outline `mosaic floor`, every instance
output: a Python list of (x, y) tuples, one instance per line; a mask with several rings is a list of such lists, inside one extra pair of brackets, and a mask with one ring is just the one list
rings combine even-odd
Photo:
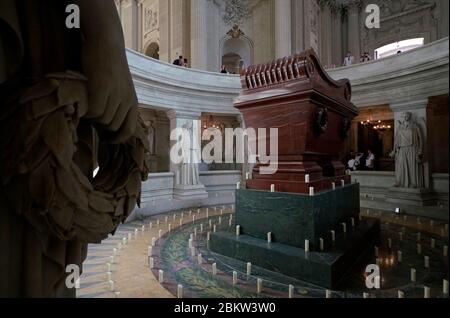
[[(324, 289), (283, 275), (252, 266), (250, 276), (247, 275), (247, 263), (212, 253), (207, 249), (207, 233), (213, 231), (215, 226), (217, 231), (234, 231), (233, 212), (230, 206), (221, 206), (169, 213), (122, 225), (115, 234), (101, 244), (89, 246), (89, 251), (77, 296), (81, 298), (105, 298), (116, 297), (131, 298), (177, 297), (178, 287), (182, 285), (182, 298), (256, 298), (289, 297), (289, 285), (294, 286), (290, 296), (301, 298), (315, 297), (352, 298), (372, 297), (381, 298), (396, 298), (400, 289), (407, 298), (424, 298), (424, 286), (430, 287), (430, 297), (435, 298), (449, 297), (442, 292), (443, 279), (448, 279), (448, 257), (443, 250), (448, 248), (448, 224), (434, 220), (365, 210), (361, 212), (361, 217), (377, 218), (381, 220), (381, 244), (378, 248), (378, 260), (381, 270), (381, 290), (368, 290), (365, 285), (365, 265), (377, 263), (374, 250), (370, 259), (352, 270), (339, 290), (328, 292)], [(150, 250), (154, 268), (150, 269), (149, 247), (153, 240), (155, 244)], [(411, 282), (411, 268), (416, 269), (416, 282)], [(262, 283), (260, 292), (257, 292), (257, 279)], [(159, 283), (160, 271), (163, 271), (163, 284)], [(425, 257), (429, 257), (429, 267), (425, 267)], [(188, 245), (191, 237), (194, 254)], [(233, 285), (233, 271), (238, 277)], [(217, 274), (213, 275), (213, 263), (217, 269)], [(397, 255), (401, 250), (401, 260)]]

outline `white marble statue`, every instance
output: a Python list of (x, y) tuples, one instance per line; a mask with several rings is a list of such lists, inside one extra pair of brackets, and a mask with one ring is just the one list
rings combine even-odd
[(424, 188), (423, 155), (423, 141), (421, 131), (419, 126), (412, 118), (412, 114), (409, 112), (405, 112), (401, 115), (401, 119), (396, 133), (394, 143), (394, 149), (390, 156), (395, 156), (395, 173), (396, 187), (421, 189)]
[(186, 142), (183, 142), (183, 150), (184, 156), (183, 161), (181, 164), (180, 184), (185, 186), (200, 185), (199, 175), (199, 171), (198, 166), (199, 159), (198, 155), (200, 150), (198, 144), (195, 140), (195, 130), (192, 121), (188, 121), (182, 128), (188, 133), (185, 139)]

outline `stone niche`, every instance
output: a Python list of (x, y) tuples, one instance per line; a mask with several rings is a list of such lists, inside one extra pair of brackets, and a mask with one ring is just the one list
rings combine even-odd
[[(305, 52), (267, 64), (253, 66), (244, 71), (241, 76), (243, 91), (234, 104), (242, 112), (247, 128), (279, 128), (279, 164), (277, 173), (269, 175), (260, 174), (261, 165), (257, 164), (253, 172), (253, 179), (246, 181), (246, 188), (236, 190), (236, 231), (226, 230), (212, 233), (208, 244), (211, 251), (327, 288), (337, 289), (348, 273), (365, 261), (367, 255), (379, 241), (380, 221), (359, 220), (359, 184), (351, 183), (350, 176), (346, 176), (341, 159), (346, 155), (350, 122), (358, 113), (351, 101), (351, 87), (348, 80), (332, 81), (322, 68), (314, 52), (310, 50)], [(270, 186), (275, 185), (275, 193)], [(310, 187), (317, 191), (310, 192)]]

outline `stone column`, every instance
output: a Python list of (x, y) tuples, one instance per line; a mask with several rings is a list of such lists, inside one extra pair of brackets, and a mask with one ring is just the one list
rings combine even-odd
[(305, 50), (305, 44), (304, 33), (305, 29), (304, 20), (304, 1), (295, 0), (293, 3), (293, 8), (292, 21), (293, 25), (292, 42), (292, 52), (301, 52)]
[(143, 31), (144, 26), (143, 15), (143, 2), (146, 0), (136, 0), (137, 6), (137, 50), (142, 53), (143, 49)]
[(292, 29), (291, 20), (291, 0), (275, 0), (275, 40), (276, 58), (281, 58), (292, 54), (292, 36), (291, 27)]
[(342, 16), (340, 11), (335, 11), (333, 12), (332, 13), (332, 43), (333, 41), (332, 50), (332, 59), (334, 66), (338, 67), (342, 65), (343, 61), (342, 36)]
[(191, 0), (191, 67), (197, 69), (206, 70), (207, 66), (207, 25), (206, 21), (207, 9), (207, 5), (206, 0)]
[(138, 9), (137, 4), (135, 0), (121, 0), (121, 13), (120, 15), (124, 34), (125, 44), (126, 47), (137, 51), (138, 31), (138, 17), (137, 13)]
[[(191, 200), (206, 199), (208, 195), (203, 184), (202, 185), (199, 179), (199, 162), (181, 163), (174, 162), (173, 158), (170, 158), (170, 171), (175, 173), (174, 188), (174, 198), (181, 200)], [(200, 122), (201, 113), (172, 110), (167, 113), (170, 123), (171, 137), (174, 137), (174, 131), (178, 128), (183, 128), (187, 129), (192, 128), (193, 136), (191, 147), (185, 148), (183, 149), (187, 150), (186, 157), (195, 158), (201, 161), (201, 120)], [(171, 151), (178, 140), (171, 140)]]
[(359, 5), (355, 4), (350, 6), (347, 11), (348, 17), (348, 28), (347, 32), (348, 42), (348, 50), (351, 52), (355, 59), (354, 63), (359, 63), (360, 55), (361, 54), (360, 49), (360, 9)]
[(329, 7), (325, 6), (321, 13), (321, 17), (320, 52), (320, 57), (322, 64), (328, 68), (331, 68), (332, 64), (333, 64), (332, 59), (333, 54), (332, 53), (332, 33), (333, 27), (331, 11)]

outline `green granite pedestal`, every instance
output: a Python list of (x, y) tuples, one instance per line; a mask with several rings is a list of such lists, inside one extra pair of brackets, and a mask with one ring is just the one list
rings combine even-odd
[[(337, 288), (342, 278), (356, 263), (367, 255), (379, 241), (380, 224), (376, 221), (359, 221), (359, 184), (351, 184), (312, 196), (288, 193), (276, 193), (243, 189), (236, 191), (236, 224), (241, 226), (241, 235), (237, 236), (234, 229), (211, 234), (209, 245), (211, 251), (234, 258), (299, 279), (330, 289)], [(305, 240), (310, 241), (310, 252), (304, 252)], [(267, 241), (268, 232), (272, 233), (272, 243)], [(323, 240), (324, 250), (320, 249), (320, 239)], [(333, 243), (331, 231), (335, 232), (335, 240)]]

